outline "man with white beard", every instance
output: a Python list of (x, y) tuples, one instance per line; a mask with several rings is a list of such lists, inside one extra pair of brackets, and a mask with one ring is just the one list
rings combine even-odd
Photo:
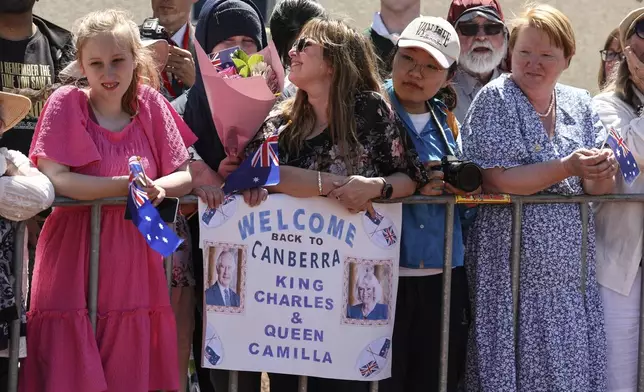
[(481, 88), (503, 72), (502, 68), (507, 52), (508, 32), (500, 5), (497, 0), (452, 0), (447, 19), (455, 28), (459, 37), (461, 48), (461, 53), (457, 71), (452, 81), (453, 86), (457, 94), (457, 105), (453, 112), (460, 123), (464, 121), (465, 116), (474, 98)]

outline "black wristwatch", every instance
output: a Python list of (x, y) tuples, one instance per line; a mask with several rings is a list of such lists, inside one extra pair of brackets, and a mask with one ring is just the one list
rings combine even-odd
[(389, 199), (392, 197), (393, 191), (393, 187), (391, 184), (387, 182), (385, 178), (381, 178), (384, 184), (380, 194), (381, 199)]

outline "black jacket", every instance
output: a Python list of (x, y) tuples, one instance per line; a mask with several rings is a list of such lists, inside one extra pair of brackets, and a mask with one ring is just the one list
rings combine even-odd
[(50, 45), (51, 54), (54, 64), (55, 83), (59, 81), (59, 74), (62, 69), (75, 59), (76, 53), (72, 33), (46, 20), (34, 15), (33, 18), (33, 22), (41, 33), (46, 37)]

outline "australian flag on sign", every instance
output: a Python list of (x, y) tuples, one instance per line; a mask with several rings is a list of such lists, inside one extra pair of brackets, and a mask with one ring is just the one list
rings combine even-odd
[(226, 195), (245, 190), (263, 186), (269, 186), (278, 184), (280, 180), (279, 173), (278, 140), (279, 131), (266, 139), (259, 147), (256, 152), (245, 159), (236, 170), (228, 176), (222, 189)]
[(210, 346), (206, 346), (205, 350), (206, 354), (205, 355), (208, 360), (213, 366), (218, 364), (221, 358)]
[(640, 170), (631, 151), (626, 146), (621, 136), (617, 133), (612, 126), (609, 130), (608, 137), (606, 142), (613, 151), (625, 181), (628, 185), (632, 184), (639, 175), (640, 174)]
[(155, 207), (151, 204), (146, 193), (136, 180), (143, 174), (143, 168), (139, 157), (130, 157), (129, 162), (130, 178), (129, 191), (127, 201), (127, 206), (132, 217), (132, 221), (139, 231), (144, 237), (151, 248), (166, 257), (175, 252), (178, 247), (183, 241), (164, 223)]
[(372, 360), (360, 368), (360, 372), (363, 377), (368, 377), (379, 369), (379, 367), (376, 361)]
[(391, 340), (389, 339), (385, 339), (385, 341), (378, 355), (383, 358), (387, 358), (388, 353), (391, 346)]
[(365, 213), (366, 215), (375, 225), (379, 225), (382, 221), (384, 218), (379, 212), (375, 211), (375, 213), (373, 217), (369, 211), (366, 211)]

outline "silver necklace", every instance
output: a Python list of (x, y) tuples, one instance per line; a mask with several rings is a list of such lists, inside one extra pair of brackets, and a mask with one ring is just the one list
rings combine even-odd
[(536, 114), (541, 118), (543, 118), (548, 117), (551, 113), (553, 109), (555, 101), (555, 97), (554, 90), (551, 96), (551, 100), (548, 108), (546, 112), (544, 113), (543, 114), (536, 110), (536, 107), (535, 110)]

